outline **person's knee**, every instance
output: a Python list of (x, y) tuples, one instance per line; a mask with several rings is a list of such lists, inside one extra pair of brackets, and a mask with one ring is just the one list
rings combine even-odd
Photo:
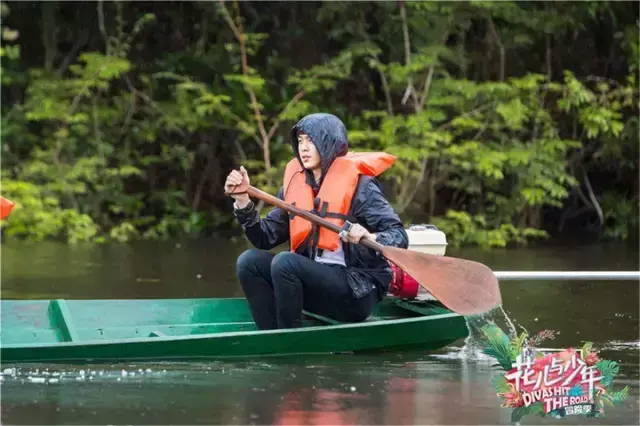
[(272, 275), (280, 275), (284, 273), (293, 273), (297, 268), (297, 258), (299, 255), (291, 252), (285, 251), (277, 254), (274, 258), (271, 265), (271, 271)]
[(236, 273), (239, 277), (244, 276), (248, 274), (253, 274), (256, 270), (256, 265), (260, 262), (262, 251), (257, 249), (248, 249), (239, 256), (236, 262)]

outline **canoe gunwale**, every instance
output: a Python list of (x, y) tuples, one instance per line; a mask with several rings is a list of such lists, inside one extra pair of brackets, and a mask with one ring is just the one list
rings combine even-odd
[(192, 335), (124, 338), (107, 340), (99, 339), (45, 343), (5, 344), (1, 345), (3, 349), (34, 348), (69, 347), (80, 346), (119, 345), (119, 344), (140, 343), (185, 340), (203, 340), (219, 338), (228, 338), (258, 335), (262, 336), (267, 335), (272, 335), (304, 333), (321, 330), (328, 331), (342, 329), (379, 327), (382, 325), (401, 325), (409, 323), (430, 321), (461, 317), (456, 313), (445, 313), (441, 314), (427, 315), (410, 318), (402, 318), (385, 320), (351, 323), (343, 323), (335, 325), (323, 325), (286, 329), (262, 330), (211, 333)]

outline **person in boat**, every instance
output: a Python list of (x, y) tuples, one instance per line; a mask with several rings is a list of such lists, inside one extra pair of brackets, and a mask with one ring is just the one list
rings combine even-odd
[[(392, 277), (391, 266), (379, 253), (358, 243), (364, 237), (384, 245), (408, 248), (408, 236), (400, 219), (384, 195), (376, 178), (394, 163), (395, 157), (385, 153), (349, 153), (346, 127), (339, 118), (331, 114), (319, 113), (305, 116), (291, 129), (291, 142), (295, 157), (287, 164), (282, 185), (277, 194), (278, 198), (332, 221), (342, 227), (341, 235), (275, 207), (262, 219), (246, 192), (250, 180), (245, 167), (230, 172), (225, 183), (225, 192), (235, 199), (233, 215), (254, 247), (242, 253), (237, 260), (236, 273), (247, 299), (254, 320), (259, 330), (301, 327), (303, 310), (343, 322), (359, 322), (365, 320), (387, 293)], [(275, 254), (267, 251), (288, 241), (290, 250)]]

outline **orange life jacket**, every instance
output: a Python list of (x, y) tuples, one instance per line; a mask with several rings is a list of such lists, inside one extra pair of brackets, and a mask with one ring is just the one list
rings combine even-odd
[(5, 219), (9, 216), (15, 205), (16, 204), (12, 201), (0, 196), (0, 220), (4, 220)]
[[(343, 156), (336, 158), (327, 172), (322, 182), (319, 192), (315, 198), (311, 187), (306, 182), (306, 175), (303, 168), (296, 157), (287, 164), (284, 176), (283, 190), (285, 202), (292, 204), (301, 209), (313, 212), (341, 227), (347, 217), (360, 175), (378, 176), (394, 164), (396, 156), (381, 152), (350, 152)], [(321, 227), (318, 232), (315, 225), (302, 217), (294, 216), (289, 223), (290, 250), (294, 252), (305, 242), (312, 246), (324, 250), (336, 251), (339, 247), (340, 241), (337, 233)]]

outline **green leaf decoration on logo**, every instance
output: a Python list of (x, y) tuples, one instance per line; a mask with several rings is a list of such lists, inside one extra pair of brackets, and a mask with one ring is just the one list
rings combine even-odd
[(524, 406), (514, 409), (511, 415), (511, 422), (515, 423), (519, 421), (523, 416), (528, 415), (538, 415), (544, 412), (544, 407), (542, 402), (537, 402), (529, 406)]
[(562, 418), (564, 415), (564, 410), (560, 410), (556, 409), (555, 410), (551, 410), (548, 414), (551, 418), (556, 419)]
[(490, 324), (481, 328), (488, 341), (488, 346), (483, 351), (483, 353), (496, 359), (496, 360), (505, 371), (512, 369), (512, 364), (515, 359), (511, 357), (511, 347), (509, 338), (499, 327), (494, 324)]
[(603, 378), (600, 382), (601, 386), (607, 387), (611, 384), (613, 380), (619, 371), (619, 367), (615, 361), (607, 360), (599, 360), (595, 365), (597, 369), (601, 372)]
[(493, 385), (497, 392), (500, 393), (505, 393), (510, 391), (507, 381), (504, 375), (497, 375), (492, 379)]
[(520, 334), (520, 336), (512, 340), (511, 344), (510, 345), (510, 356), (512, 360), (515, 360), (520, 353), (522, 352), (524, 345), (524, 344), (528, 337), (528, 333), (524, 332)]
[(582, 348), (581, 349), (581, 357), (583, 360), (587, 358), (587, 354), (592, 351), (593, 343), (591, 342), (585, 342)]
[(622, 390), (602, 395), (604, 396), (608, 396), (609, 399), (612, 404), (615, 405), (621, 404), (623, 402), (628, 398), (629, 387), (625, 386)]
[(568, 396), (579, 396), (583, 393), (579, 385), (574, 385), (569, 391)]

